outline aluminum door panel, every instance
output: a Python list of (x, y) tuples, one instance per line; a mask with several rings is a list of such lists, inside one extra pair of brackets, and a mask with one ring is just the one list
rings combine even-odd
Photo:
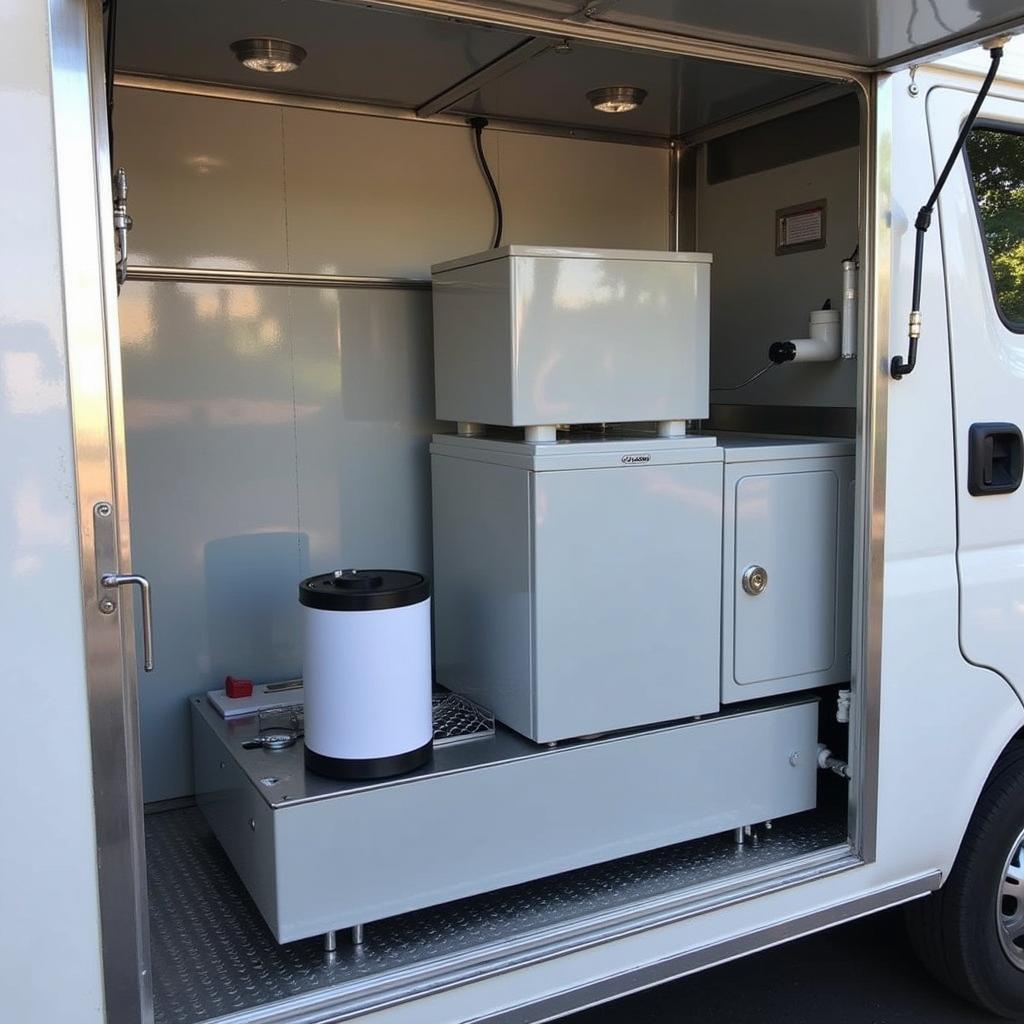
[[(734, 681), (740, 685), (823, 672), (835, 662), (837, 528), (839, 500), (839, 480), (834, 470), (746, 475), (735, 481), (735, 550), (733, 564), (734, 611), (733, 662)], [(740, 582), (747, 566), (760, 566), (767, 570), (768, 584), (760, 594), (751, 595)]]
[(560, 739), (717, 711), (720, 620), (721, 464), (632, 467), (534, 474), (536, 727), (538, 740)]

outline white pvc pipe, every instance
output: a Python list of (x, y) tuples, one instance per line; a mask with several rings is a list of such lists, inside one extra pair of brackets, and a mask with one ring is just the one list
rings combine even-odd
[(857, 295), (858, 275), (856, 261), (846, 259), (843, 263), (841, 345), (841, 358), (846, 359), (855, 358), (857, 347)]
[(810, 314), (810, 338), (792, 340), (795, 350), (794, 362), (825, 362), (838, 360), (841, 354), (840, 315), (836, 310), (818, 310)]

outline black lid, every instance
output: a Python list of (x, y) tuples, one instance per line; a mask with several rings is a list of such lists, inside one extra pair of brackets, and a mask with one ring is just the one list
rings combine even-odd
[(427, 599), (430, 593), (429, 581), (421, 574), (403, 570), (347, 569), (312, 576), (299, 584), (299, 602), (305, 606), (327, 610), (354, 611), (392, 609), (419, 603)]

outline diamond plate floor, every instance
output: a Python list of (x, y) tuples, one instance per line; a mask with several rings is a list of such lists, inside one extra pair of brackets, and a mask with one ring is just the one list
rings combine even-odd
[(737, 849), (726, 836), (718, 836), (646, 853), (366, 925), (364, 946), (356, 950), (341, 933), (335, 960), (327, 963), (318, 939), (278, 945), (197, 808), (189, 807), (148, 815), (146, 822), (155, 1018), (156, 1024), (196, 1024), (252, 1007), (386, 973), (555, 924), (719, 879), (733, 872), (769, 866), (787, 858), (845, 841), (845, 808), (840, 806), (835, 813), (811, 812), (778, 822), (768, 839)]

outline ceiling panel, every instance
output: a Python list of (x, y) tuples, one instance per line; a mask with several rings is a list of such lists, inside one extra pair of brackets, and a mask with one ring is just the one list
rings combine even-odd
[[(522, 34), (443, 19), (322, 0), (120, 0), (116, 65), (123, 71), (410, 108), (418, 107), (530, 38)], [(668, 138), (804, 91), (821, 80), (740, 65), (621, 49), (575, 41), (567, 53), (551, 48), (512, 68), (458, 101), (448, 112), (628, 134)], [(253, 35), (270, 35), (292, 40), (306, 48), (309, 56), (297, 71), (279, 76), (245, 70), (228, 48), (231, 41)], [(636, 85), (648, 92), (640, 110), (612, 116), (594, 110), (585, 97), (588, 91), (608, 85)], [(527, 0), (545, 9), (564, 0)]]
[(975, 36), (1011, 21), (1024, 23), (1020, 0), (775, 0), (771, 2), (740, 0), (622, 0), (613, 3), (600, 15), (603, 21), (834, 59), (866, 66), (884, 64), (903, 54), (939, 49), (961, 36)]
[[(621, 132), (670, 137), (795, 94), (817, 84), (817, 79), (689, 58), (673, 58), (576, 43), (569, 54), (548, 50), (478, 91), (455, 108), (463, 112), (513, 119), (564, 124)], [(624, 114), (608, 114), (595, 111), (585, 96), (589, 90), (612, 85), (634, 85), (647, 90), (648, 96), (640, 109)]]
[[(337, 98), (415, 108), (527, 38), (518, 33), (436, 19), (312, 0), (119, 0), (117, 30), (117, 65), (119, 70)], [(262, 35), (284, 38), (304, 46), (309, 55), (297, 71), (279, 75), (254, 72), (242, 67), (228, 47), (236, 39)]]

